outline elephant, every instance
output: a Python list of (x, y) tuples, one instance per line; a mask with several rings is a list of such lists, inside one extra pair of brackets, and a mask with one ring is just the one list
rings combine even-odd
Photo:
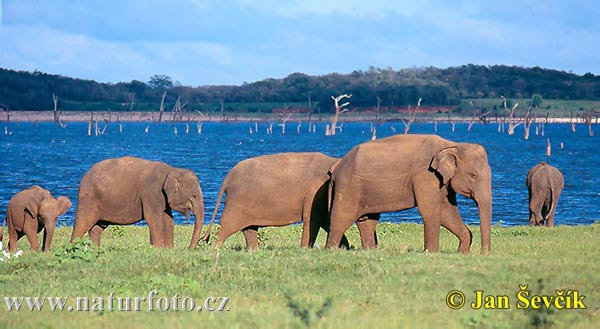
[(416, 135), (397, 135), (360, 144), (351, 149), (342, 159), (331, 168), (332, 201), (331, 218), (331, 227), (326, 244), (326, 248), (336, 248), (339, 243), (341, 235), (358, 219), (365, 215), (367, 224), (358, 225), (363, 249), (376, 248), (376, 242), (372, 235), (376, 222), (376, 215), (382, 212), (393, 212), (417, 207), (424, 223), (424, 248), (426, 252), (437, 252), (439, 248), (440, 224), (459, 238), (458, 252), (469, 253), (472, 240), (472, 234), (461, 218), (457, 207), (456, 193), (463, 195), (475, 201), (478, 207), (481, 231), (481, 253), (490, 252), (490, 239), (492, 204), (491, 173), (485, 148), (479, 144), (459, 143), (446, 140), (436, 135)]
[[(257, 234), (260, 227), (288, 225), (303, 220), (303, 231), (300, 245), (304, 248), (313, 247), (320, 227), (329, 232), (328, 193), (328, 169), (339, 159), (327, 156), (321, 153), (281, 153), (255, 157), (244, 160), (235, 165), (229, 172), (222, 183), (213, 215), (208, 229), (202, 240), (208, 242), (212, 228), (223, 194), (226, 194), (225, 206), (220, 219), (221, 228), (217, 234), (217, 240), (220, 245), (231, 235), (241, 230), (244, 234), (248, 251), (256, 250), (258, 246)], [(345, 247), (349, 247), (347, 239), (343, 236), (341, 244)]]
[(554, 227), (554, 218), (557, 204), (564, 186), (564, 178), (562, 173), (555, 167), (547, 164), (546, 162), (542, 161), (531, 169), (528, 173), (526, 181), (526, 185), (528, 189), (529, 199), (529, 218), (531, 226), (542, 226)]
[(194, 213), (195, 221), (190, 248), (194, 248), (198, 243), (204, 219), (204, 208), (202, 192), (197, 176), (191, 170), (173, 167), (161, 162), (151, 161), (134, 157), (124, 157), (104, 160), (93, 165), (81, 179), (78, 194), (78, 203), (71, 238), (71, 242), (89, 232), (89, 238), (100, 247), (101, 234), (109, 224), (125, 225), (133, 224), (144, 219), (149, 227), (151, 246), (173, 248), (174, 223), (172, 210), (185, 214), (187, 220), (190, 220), (190, 211)]
[[(12, 253), (17, 251), (17, 241), (24, 235), (26, 235), (31, 245), (31, 250), (39, 250), (38, 234), (43, 228), (44, 230), (42, 251), (46, 252), (51, 250), (51, 244), (58, 217), (65, 214), (69, 210), (72, 205), (71, 201), (65, 196), (60, 196), (55, 199), (49, 191), (36, 185), (19, 192), (14, 195), (8, 203), (5, 221), (8, 220), (8, 227), (9, 237), (8, 250)], [(2, 239), (4, 226), (4, 222), (0, 234), (0, 250), (2, 247)]]

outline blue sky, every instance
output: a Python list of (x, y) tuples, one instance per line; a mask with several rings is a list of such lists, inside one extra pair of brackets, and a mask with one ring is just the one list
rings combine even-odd
[(269, 78), (280, 78), (296, 72), (318, 75), (334, 72), (347, 73), (357, 69), (367, 70), (369, 66), (400, 68), (430, 66), (445, 67), (465, 64), (539, 66), (582, 74), (589, 72), (600, 75), (600, 5), (596, 0), (558, 1), (464, 1), (300, 0), (296, 1), (258, 0), (186, 0), (164, 1), (153, 0), (91, 1), (67, 0), (0, 0), (2, 4), (2, 25), (0, 29), (0, 67), (30, 71), (34, 70), (105, 82), (129, 81), (135, 79), (147, 82), (152, 74), (166, 74), (185, 85), (238, 84)]

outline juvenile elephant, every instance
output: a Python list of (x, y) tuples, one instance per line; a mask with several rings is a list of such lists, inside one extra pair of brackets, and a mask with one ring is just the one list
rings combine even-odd
[(185, 214), (188, 221), (192, 210), (195, 218), (195, 223), (190, 248), (195, 247), (199, 240), (204, 217), (203, 195), (196, 175), (190, 170), (172, 167), (162, 162), (150, 161), (133, 157), (124, 157), (101, 161), (92, 166), (83, 177), (79, 186), (78, 201), (71, 242), (89, 232), (90, 239), (100, 246), (101, 234), (109, 224), (127, 225), (146, 220), (150, 233), (150, 244), (159, 247), (173, 247), (174, 224), (172, 210)]
[[(313, 247), (320, 227), (329, 232), (328, 191), (328, 170), (338, 159), (319, 153), (282, 153), (273, 155), (266, 155), (244, 160), (234, 166), (223, 181), (209, 228), (203, 239), (208, 242), (212, 225), (215, 219), (222, 196), (226, 193), (225, 207), (220, 220), (221, 228), (217, 235), (218, 243), (222, 243), (231, 235), (241, 230), (244, 233), (248, 250), (255, 250), (258, 245), (257, 236), (258, 228), (266, 226), (283, 226), (303, 220), (303, 231), (301, 241), (301, 247)], [(345, 237), (340, 237), (344, 246), (348, 248), (348, 242)]]
[[(35, 185), (14, 195), (8, 203), (5, 221), (8, 220), (9, 241), (8, 246), (9, 252), (16, 252), (18, 240), (24, 235), (26, 235), (31, 245), (32, 250), (39, 250), (38, 233), (44, 228), (44, 234), (42, 251), (50, 251), (54, 230), (59, 216), (65, 214), (72, 205), (71, 201), (67, 197), (61, 196), (54, 198), (49, 191), (39, 186)], [(3, 228), (4, 224), (0, 233), (0, 247), (2, 244)]]
[(526, 183), (529, 194), (529, 211), (530, 225), (535, 226), (542, 225), (552, 227), (554, 226), (554, 217), (558, 201), (564, 186), (564, 178), (561, 172), (556, 168), (542, 161), (531, 169), (528, 173)]
[[(341, 235), (358, 219), (366, 215), (370, 218), (375, 214), (383, 212), (392, 212), (417, 207), (424, 221), (424, 246), (426, 251), (435, 252), (439, 249), (440, 224), (446, 228), (460, 239), (459, 252), (469, 253), (472, 240), (472, 234), (461, 218), (456, 204), (456, 192), (474, 200), (478, 207), (480, 219), (482, 252), (489, 252), (490, 245), (491, 213), (492, 209), (491, 172), (485, 150), (481, 145), (451, 142), (435, 135), (398, 135), (360, 144), (347, 153), (332, 169), (332, 183), (333, 195), (331, 214), (331, 227), (326, 246), (334, 249), (339, 243)], [(363, 248), (374, 248), (373, 230), (376, 222), (374, 219), (366, 219), (372, 224), (358, 226)]]

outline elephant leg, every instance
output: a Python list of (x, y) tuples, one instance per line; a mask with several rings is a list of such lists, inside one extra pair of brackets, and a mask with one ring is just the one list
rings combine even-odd
[(306, 219), (303, 224), (303, 228), (301, 242), (301, 248), (313, 248), (319, 231), (320, 227), (316, 220), (310, 220), (310, 218), (307, 222)]
[(375, 229), (380, 216), (379, 214), (370, 214), (360, 218), (356, 223), (360, 234), (362, 247), (364, 249), (375, 249), (378, 243)]
[(90, 231), (94, 225), (98, 222), (99, 218), (95, 210), (86, 210), (83, 205), (80, 210), (79, 205), (75, 217), (71, 238), (69, 242), (73, 243), (75, 239), (82, 238), (85, 234), (85, 233)]
[[(351, 210), (350, 211), (347, 209), (355, 209), (352, 205), (357, 203), (344, 202), (343, 205), (339, 200), (336, 204), (335, 200), (332, 208), (330, 226), (330, 230), (328, 235), (326, 244), (326, 248), (330, 249), (335, 248), (339, 248), (342, 241), (344, 234), (348, 229), (356, 220), (355, 212)], [(340, 200), (339, 196), (337, 199)]]
[(9, 239), (8, 248), (9, 252), (13, 253), (17, 251), (18, 244), (18, 240), (25, 234), (22, 232), (18, 232), (14, 230), (9, 229)]
[(247, 227), (242, 230), (244, 234), (247, 246), (248, 251), (256, 251), (258, 247), (258, 231), (259, 227), (257, 226), (250, 226), (248, 227)]
[(322, 216), (325, 209), (321, 209), (321, 208), (317, 201), (315, 201), (315, 197), (306, 197), (303, 203), (302, 210), (302, 214), (303, 228), (301, 240), (301, 248), (311, 248), (314, 246), (314, 242), (318, 233), (319, 227), (319, 221), (323, 220)]
[(240, 230), (238, 226), (234, 227), (233, 225), (229, 224), (227, 218), (229, 217), (225, 214), (225, 210), (222, 216), (219, 223), (221, 226), (219, 231), (217, 232), (216, 237), (217, 244), (220, 245), (224, 243), (232, 234), (236, 233)]
[(301, 241), (301, 247), (306, 248), (313, 247), (319, 228), (318, 224), (315, 224), (316, 220), (311, 220), (311, 216), (306, 214), (304, 211), (303, 216), (303, 227)]
[(164, 247), (165, 245), (163, 230), (163, 224), (159, 221), (163, 220), (162, 215), (152, 215), (145, 218), (149, 228), (150, 244), (155, 247)]
[(535, 226), (540, 225), (543, 221), (544, 219), (542, 213), (543, 202), (536, 200), (534, 195), (532, 201), (531, 199), (529, 204), (530, 218), (530, 226)]
[(457, 206), (453, 205), (447, 202), (441, 209), (441, 225), (447, 229), (459, 239), (458, 251), (464, 254), (469, 254), (472, 242), (472, 233), (465, 224), (461, 217), (459, 212)]
[(101, 243), (101, 236), (107, 225), (103, 225), (95, 224), (89, 231), (89, 236), (93, 243), (100, 247)]
[(31, 245), (31, 250), (33, 250), (37, 251), (39, 248), (37, 225), (26, 223), (25, 223), (23, 227), (23, 232), (27, 237)]
[(441, 224), (440, 216), (441, 214), (440, 207), (442, 202), (442, 197), (438, 188), (439, 181), (430, 182), (426, 179), (417, 180), (414, 187), (418, 210), (423, 219), (424, 225), (424, 246), (425, 252), (437, 252), (439, 249), (439, 239)]
[(164, 243), (163, 247), (173, 248), (174, 246), (174, 219), (170, 216), (166, 214), (163, 213), (163, 217), (161, 222), (162, 228), (161, 232), (163, 236), (163, 243)]
[(554, 220), (557, 203), (557, 201), (554, 201), (552, 205), (552, 208), (547, 217), (546, 225), (549, 227), (554, 227), (555, 222)]

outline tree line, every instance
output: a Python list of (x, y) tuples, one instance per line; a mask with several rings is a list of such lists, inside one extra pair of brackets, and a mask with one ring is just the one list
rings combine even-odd
[[(331, 95), (352, 94), (351, 108), (356, 109), (373, 109), (378, 106), (390, 108), (413, 106), (422, 98), (422, 106), (456, 106), (463, 98), (496, 98), (502, 96), (509, 98), (529, 98), (538, 93), (545, 99), (571, 99), (600, 100), (600, 76), (589, 73), (583, 75), (537, 67), (530, 68), (500, 65), (488, 66), (470, 64), (442, 69), (433, 67), (399, 69), (370, 67), (366, 70), (357, 70), (347, 74), (333, 73), (317, 76), (295, 73), (280, 79), (268, 79), (240, 85), (230, 85), (184, 86), (165, 75), (154, 75), (146, 82), (135, 80), (128, 82), (106, 83), (54, 75), (36, 71), (31, 72), (0, 69), (0, 108), (12, 110), (51, 110), (53, 106), (53, 95), (58, 96), (60, 110), (105, 111), (109, 109), (121, 111), (158, 110), (163, 95), (166, 91), (164, 104), (174, 104), (179, 99), (184, 106), (189, 103), (188, 109), (215, 111), (219, 109), (236, 110), (227, 104), (288, 103), (302, 103), (304, 107), (318, 107), (321, 112), (329, 112), (335, 109)], [(261, 111), (261, 106), (247, 107), (252, 111)]]

